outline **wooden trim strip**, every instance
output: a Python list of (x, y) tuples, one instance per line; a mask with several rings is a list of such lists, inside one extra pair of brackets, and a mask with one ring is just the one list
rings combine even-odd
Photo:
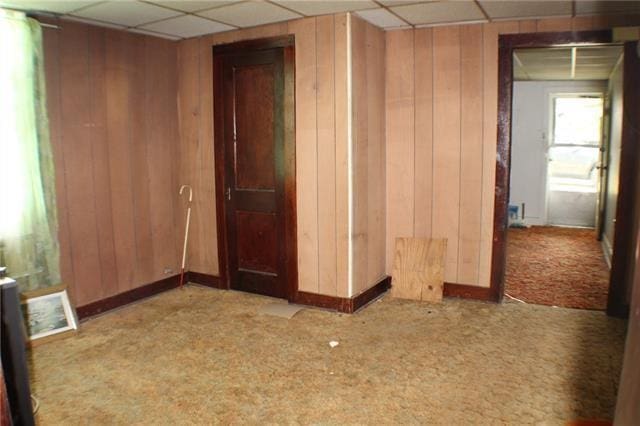
[(356, 296), (350, 298), (346, 298), (303, 292), (297, 292), (294, 302), (298, 304), (313, 306), (350, 314), (356, 312), (389, 290), (391, 286), (391, 277), (387, 276), (380, 281), (375, 285)]
[(634, 222), (638, 212), (634, 211), (635, 198), (638, 193), (637, 175), (638, 177), (640, 150), (638, 143), (637, 119), (640, 115), (640, 88), (637, 71), (640, 67), (640, 61), (636, 52), (636, 42), (626, 42), (624, 46), (623, 96), (623, 111), (618, 195), (615, 222), (609, 293), (607, 305), (607, 315), (623, 318), (629, 317), (630, 304), (628, 286), (632, 285), (633, 280), (634, 236)]
[(80, 320), (88, 318), (126, 305), (158, 294), (171, 289), (179, 287), (179, 275), (174, 275), (164, 279), (150, 283), (140, 287), (94, 302), (76, 308), (77, 315)]
[(444, 282), (444, 296), (449, 297), (480, 300), (485, 301), (498, 302), (498, 295), (491, 287), (482, 287), (453, 283)]
[[(365, 307), (371, 302), (375, 300), (391, 288), (391, 277), (387, 276), (367, 290), (351, 298), (346, 298), (303, 292), (297, 292), (294, 303), (328, 309), (343, 313), (354, 313)], [(179, 287), (179, 275), (175, 275), (123, 293), (76, 308), (79, 319), (85, 319), (161, 293)], [(444, 290), (444, 297), (456, 297), (497, 302), (497, 294), (489, 288), (450, 283), (445, 283)], [(186, 273), (186, 281), (217, 289), (227, 289), (219, 277), (213, 275), (191, 271)]]
[(187, 280), (185, 281), (205, 286), (218, 289), (228, 289), (223, 283), (220, 277), (208, 274), (191, 271), (187, 272)]

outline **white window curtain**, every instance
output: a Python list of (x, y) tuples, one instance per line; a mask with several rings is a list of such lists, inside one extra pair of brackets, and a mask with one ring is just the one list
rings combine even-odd
[(59, 253), (56, 216), (54, 171), (47, 116), (41, 28), (37, 21), (26, 17), (23, 13), (0, 9), (0, 57), (2, 61), (0, 68), (0, 266), (6, 266), (8, 275), (17, 280), (21, 291), (40, 289), (60, 283)]

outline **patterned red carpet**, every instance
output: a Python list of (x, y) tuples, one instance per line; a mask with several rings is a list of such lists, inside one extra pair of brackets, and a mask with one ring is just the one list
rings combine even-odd
[(538, 226), (525, 229), (512, 228), (508, 230), (506, 285), (506, 293), (528, 303), (572, 308), (604, 310), (606, 306), (608, 290), (609, 270), (605, 262), (600, 244), (596, 239), (594, 230), (582, 229)]

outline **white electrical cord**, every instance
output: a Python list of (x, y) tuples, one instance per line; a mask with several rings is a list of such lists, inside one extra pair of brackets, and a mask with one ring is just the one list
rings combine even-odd
[(525, 304), (527, 304), (528, 303), (520, 299), (514, 297), (510, 295), (505, 292), (504, 295), (510, 299), (511, 299), (518, 302)]
[(39, 401), (34, 395), (30, 395), (32, 401), (32, 405), (33, 415), (34, 415), (38, 412), (39, 406), (40, 406)]

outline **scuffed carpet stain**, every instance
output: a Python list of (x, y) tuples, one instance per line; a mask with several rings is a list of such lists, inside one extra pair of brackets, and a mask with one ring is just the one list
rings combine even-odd
[(507, 244), (506, 293), (528, 303), (572, 308), (602, 310), (606, 308), (609, 283), (609, 270), (605, 262), (600, 244), (596, 239), (595, 230), (586, 229), (535, 226), (527, 229), (509, 229)]
[[(31, 352), (32, 386), (41, 404), (37, 417), (39, 425), (102, 424), (180, 425), (185, 424), (517, 424), (562, 424), (575, 419), (612, 419), (624, 340), (624, 322), (594, 311), (583, 311), (510, 303), (504, 305), (449, 299), (438, 305), (382, 298), (354, 316), (306, 308), (289, 320), (256, 313), (273, 299), (243, 293), (186, 286), (82, 323), (78, 335), (38, 346)], [(329, 341), (339, 341), (338, 347), (330, 348)]]

